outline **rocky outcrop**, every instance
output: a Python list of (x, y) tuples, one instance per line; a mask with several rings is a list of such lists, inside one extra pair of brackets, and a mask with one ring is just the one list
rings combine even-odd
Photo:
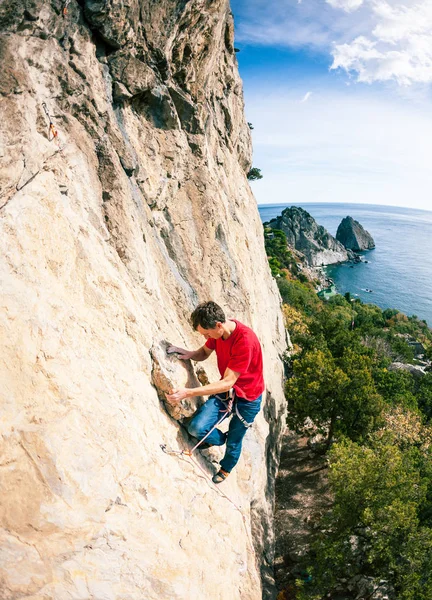
[(164, 404), (169, 415), (178, 421), (182, 422), (193, 415), (198, 408), (204, 403), (204, 398), (200, 396), (193, 398), (183, 400), (179, 403), (172, 403), (167, 399), (166, 395), (172, 393), (173, 389), (180, 387), (196, 388), (200, 386), (200, 382), (190, 360), (186, 361), (178, 359), (175, 355), (169, 354), (166, 351), (170, 344), (164, 340), (159, 344), (157, 344), (150, 349), (150, 354), (153, 362), (152, 377), (152, 382), (156, 388), (160, 399)]
[[(170, 599), (259, 600), (263, 594), (260, 575), (271, 585), (273, 487), (285, 407), (280, 356), (286, 347), (279, 295), (268, 269), (258, 211), (246, 178), (251, 162), (250, 132), (244, 118), (242, 89), (233, 46), (233, 23), (228, 1), (72, 0), (15, 0), (0, 7), (1, 105), (0, 196), (0, 381), (1, 428), (0, 585), (2, 599)], [(203, 343), (187, 322), (196, 302), (212, 298), (220, 303), (229, 314), (254, 327), (264, 347), (267, 392), (262, 413), (246, 436), (241, 462), (221, 489), (209, 481), (215, 466), (198, 454), (195, 462), (162, 452), (161, 446), (181, 452), (189, 443), (180, 424), (168, 414), (161, 399), (166, 385), (182, 384), (195, 374), (165, 355), (163, 341), (195, 348)], [(219, 378), (213, 356), (198, 375)]]
[(337, 263), (346, 261), (352, 257), (352, 253), (346, 250), (343, 245), (339, 242), (323, 227), (317, 224), (314, 218), (305, 210), (299, 207), (292, 206), (283, 210), (282, 214), (268, 223), (271, 228), (282, 230), (286, 235), (288, 245), (300, 252), (305, 256), (307, 261), (310, 266), (319, 266)]
[(417, 365), (406, 363), (398, 362), (394, 362), (389, 365), (388, 370), (393, 371), (403, 370), (408, 372), (412, 374), (416, 379), (421, 378), (426, 375), (425, 367)]
[(336, 238), (345, 248), (355, 251), (361, 251), (375, 248), (375, 244), (373, 239), (369, 232), (366, 231), (360, 223), (349, 216), (347, 216), (342, 220), (337, 229)]

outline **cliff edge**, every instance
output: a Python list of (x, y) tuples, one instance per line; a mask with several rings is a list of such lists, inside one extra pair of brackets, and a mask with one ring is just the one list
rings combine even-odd
[[(4, 600), (155, 599), (257, 600), (271, 595), (273, 487), (285, 407), (280, 356), (286, 347), (279, 293), (269, 273), (258, 210), (245, 175), (251, 166), (251, 139), (243, 112), (243, 98), (233, 44), (233, 22), (228, 1), (72, 0), (15, 0), (0, 7), (1, 104), (0, 229), (1, 262), (0, 331), (1, 427), (0, 586)], [(215, 299), (229, 315), (253, 327), (263, 344), (267, 390), (263, 411), (246, 437), (241, 462), (222, 489), (213, 487), (211, 458), (198, 454), (195, 462), (162, 452), (161, 445), (179, 451), (188, 443), (180, 423), (165, 410), (159, 375), (162, 369), (183, 384), (189, 378), (219, 378), (214, 359), (199, 372), (191, 365), (183, 370), (163, 352), (167, 342), (194, 348), (203, 343), (187, 322), (189, 314), (200, 300)]]

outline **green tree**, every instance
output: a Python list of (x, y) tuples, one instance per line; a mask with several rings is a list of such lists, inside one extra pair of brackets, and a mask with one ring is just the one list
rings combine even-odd
[(273, 277), (281, 277), (283, 274), (282, 269), (281, 271), (282, 266), (279, 260), (275, 257), (272, 257), (268, 259), (268, 260), (271, 272)]
[(356, 440), (362, 439), (381, 422), (380, 416), (384, 405), (381, 395), (377, 391), (372, 374), (373, 359), (365, 354), (358, 354), (353, 348), (348, 348), (337, 361), (338, 366), (342, 369), (349, 379), (348, 383), (341, 392), (341, 422), (339, 428), (340, 432), (351, 439)]
[(382, 408), (382, 400), (375, 388), (371, 373), (371, 366), (369, 357), (359, 355), (348, 349), (340, 359), (335, 360), (328, 350), (319, 349), (305, 352), (301, 358), (293, 361), (293, 376), (286, 382), (286, 395), (289, 407), (288, 423), (300, 432), (308, 416), (318, 428), (327, 432), (325, 449), (328, 449), (335, 435), (343, 435), (353, 439), (359, 439), (366, 435), (375, 425)]
[(356, 328), (360, 329), (362, 333), (373, 332), (378, 329), (382, 329), (385, 325), (385, 320), (382, 311), (378, 306), (371, 304), (364, 304), (356, 301), (353, 306), (355, 313), (355, 324)]
[(417, 409), (417, 400), (414, 392), (415, 386), (413, 375), (409, 372), (403, 370), (389, 371), (386, 367), (376, 366), (373, 370), (373, 376), (377, 390), (387, 403), (394, 406), (401, 405), (411, 409)]
[(247, 174), (247, 179), (252, 181), (254, 180), (258, 180), (263, 178), (263, 174), (262, 176), (261, 171), (259, 168), (254, 167), (252, 168), (251, 168)]
[(340, 296), (337, 296), (328, 303), (324, 305), (322, 311), (315, 315), (314, 321), (310, 329), (312, 335), (316, 337), (323, 336), (329, 349), (334, 357), (342, 355), (346, 348), (355, 344), (355, 337), (351, 329), (352, 319), (352, 312), (349, 306), (344, 303), (341, 305), (337, 303)]

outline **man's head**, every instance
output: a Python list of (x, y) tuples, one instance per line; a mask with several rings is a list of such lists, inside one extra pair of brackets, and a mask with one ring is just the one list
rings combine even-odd
[(226, 322), (226, 318), (222, 308), (213, 301), (208, 301), (197, 306), (191, 315), (192, 324), (194, 329), (200, 333), (207, 339), (209, 338), (218, 339), (224, 334), (223, 324)]

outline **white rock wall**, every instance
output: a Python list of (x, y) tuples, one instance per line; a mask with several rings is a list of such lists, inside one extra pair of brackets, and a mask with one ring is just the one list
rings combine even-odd
[[(1, 135), (0, 202), (0, 427), (0, 598), (33, 600), (252, 599), (262, 598), (261, 577), (270, 584), (272, 491), (284, 407), (280, 355), (286, 346), (277, 290), (269, 274), (258, 211), (245, 175), (250, 165), (250, 134), (244, 120), (241, 84), (232, 45), (232, 20), (226, 0), (153, 3), (149, 1), (70, 2), (63, 16), (64, 2), (16, 1), (0, 8), (0, 52), (3, 76), (0, 82)], [(177, 422), (167, 414), (152, 383), (151, 348), (165, 340), (190, 348), (203, 344), (186, 320), (197, 302), (214, 298), (233, 316), (252, 326), (263, 343), (268, 396), (265, 408), (246, 439), (241, 461), (230, 479), (218, 489), (210, 481), (217, 455), (197, 455), (197, 463), (163, 453), (161, 444), (177, 450), (187, 447), (187, 437)], [(44, 101), (58, 132), (58, 140), (49, 140)], [(204, 368), (211, 380), (218, 376), (214, 360)], [(223, 490), (242, 512), (221, 494)]]

